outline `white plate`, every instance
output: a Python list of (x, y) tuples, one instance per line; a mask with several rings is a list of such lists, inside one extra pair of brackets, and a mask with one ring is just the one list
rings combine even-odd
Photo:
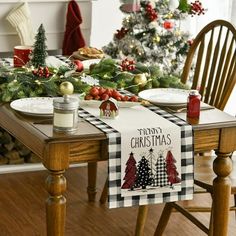
[(86, 60), (82, 61), (82, 62), (84, 69), (89, 69), (90, 65), (93, 64), (98, 64), (99, 63), (101, 59), (88, 59), (90, 60)]
[[(102, 102), (103, 101), (97, 100), (82, 100), (82, 98), (79, 102), (79, 105), (83, 107), (84, 106), (94, 107), (98, 108)], [(118, 106), (118, 107), (123, 108), (130, 108), (136, 106), (141, 104), (138, 102), (128, 102), (130, 101), (124, 102), (119, 101), (117, 102)]]
[(169, 88), (157, 88), (155, 89), (151, 89), (142, 91), (138, 94), (141, 98), (146, 100), (154, 104), (164, 106), (183, 106), (187, 104), (187, 99), (190, 91), (188, 90), (179, 89)]
[(15, 100), (10, 103), (11, 108), (15, 110), (23, 113), (28, 115), (41, 116), (49, 116), (53, 115), (53, 98), (49, 97), (34, 97), (32, 98), (24, 98)]

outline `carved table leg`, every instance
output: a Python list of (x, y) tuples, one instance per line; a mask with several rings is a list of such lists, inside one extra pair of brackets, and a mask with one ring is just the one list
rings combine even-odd
[(64, 176), (63, 175), (64, 171), (50, 171), (50, 175), (47, 177), (46, 182), (46, 188), (49, 194), (49, 196), (47, 200), (46, 201), (46, 206), (47, 228), (47, 236), (63, 236), (64, 234), (65, 225), (66, 207), (66, 199), (63, 195), (66, 189), (66, 180)]
[(97, 168), (97, 162), (89, 162), (88, 165), (88, 186), (87, 188), (88, 198), (90, 202), (94, 202), (95, 200), (96, 195), (97, 191), (96, 186)]
[[(228, 226), (230, 202), (231, 186), (231, 182), (228, 176), (231, 173), (232, 169), (232, 161), (230, 158), (230, 154), (232, 153), (224, 153), (218, 152), (217, 157), (214, 161), (213, 165), (213, 169), (217, 176), (214, 180), (213, 183), (213, 218), (213, 235), (216, 236), (223, 236), (228, 235)], [(211, 235), (212, 231), (208, 234)]]

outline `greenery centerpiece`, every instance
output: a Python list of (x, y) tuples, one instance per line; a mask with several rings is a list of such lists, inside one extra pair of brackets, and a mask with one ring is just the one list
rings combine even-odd
[[(181, 84), (179, 77), (163, 75), (158, 66), (148, 66), (144, 64), (131, 62), (128, 59), (122, 62), (119, 62), (110, 58), (105, 58), (96, 64), (92, 64), (89, 68), (77, 73), (74, 63), (70, 63), (67, 65), (63, 65), (58, 68), (40, 66), (36, 68), (32, 65), (19, 68), (12, 68), (2, 65), (0, 68), (0, 100), (6, 102), (21, 98), (27, 97), (50, 96), (61, 96), (59, 88), (61, 83), (67, 81), (73, 84), (75, 93), (82, 93), (86, 92), (94, 85), (98, 85), (107, 88), (125, 89), (137, 94), (141, 90), (150, 88), (165, 87), (185, 88), (185, 85)], [(131, 68), (126, 64), (133, 63)]]

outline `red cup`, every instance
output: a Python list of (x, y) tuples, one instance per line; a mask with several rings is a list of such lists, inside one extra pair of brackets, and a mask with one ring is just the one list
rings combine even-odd
[(31, 51), (32, 53), (32, 47), (28, 46), (15, 46), (14, 49), (14, 67), (21, 67), (25, 65), (26, 65), (26, 63), (30, 60), (30, 56), (29, 58)]

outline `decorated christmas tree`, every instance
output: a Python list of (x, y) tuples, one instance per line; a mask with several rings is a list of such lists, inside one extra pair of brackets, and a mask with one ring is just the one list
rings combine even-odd
[(47, 53), (46, 48), (47, 50), (46, 41), (45, 30), (43, 24), (41, 24), (38, 30), (38, 32), (35, 37), (34, 49), (33, 49), (31, 61), (32, 65), (36, 68), (41, 67), (45, 67), (46, 65), (46, 61)]
[(187, 0), (122, 0), (121, 10), (125, 15), (122, 23), (122, 27), (114, 34), (113, 41), (103, 48), (104, 51), (113, 58), (117, 58), (122, 59), (127, 56), (138, 62), (144, 62), (150, 64), (155, 64), (159, 66), (162, 72), (168, 75), (175, 75), (179, 76), (182, 70), (186, 55), (187, 52), (191, 43), (189, 33), (181, 31), (180, 26), (181, 20), (185, 19), (188, 15), (197, 15), (204, 14), (205, 9), (202, 6), (201, 2), (196, 1), (189, 4)]
[(149, 165), (149, 161), (143, 156), (139, 162), (138, 163), (138, 167), (137, 178), (135, 186), (138, 187), (142, 187), (142, 189), (146, 189), (146, 186), (151, 185), (152, 185), (153, 179), (151, 177), (151, 170)]
[(178, 176), (179, 174), (177, 170), (176, 165), (175, 166), (176, 161), (172, 153), (170, 152), (172, 151), (168, 151), (166, 158), (166, 170), (168, 177), (168, 182), (170, 183), (170, 187), (171, 186), (176, 183), (180, 183), (181, 181), (181, 180)]
[(135, 183), (136, 179), (136, 171), (137, 173), (136, 160), (134, 158), (133, 154), (131, 151), (128, 161), (126, 163), (125, 175), (124, 179), (125, 181), (122, 186), (121, 188), (124, 189), (128, 189), (133, 190), (134, 188)]
[(168, 185), (168, 180), (166, 170), (166, 165), (165, 160), (163, 156), (163, 153), (161, 152), (158, 159), (157, 160), (156, 165), (155, 163), (156, 169), (156, 174), (155, 179), (154, 183), (155, 181), (155, 186), (163, 187)]

